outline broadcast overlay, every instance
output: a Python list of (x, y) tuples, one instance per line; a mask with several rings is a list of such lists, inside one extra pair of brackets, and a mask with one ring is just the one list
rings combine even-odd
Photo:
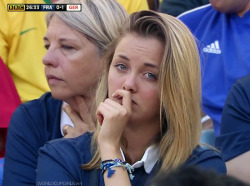
[(7, 11), (10, 12), (19, 12), (36, 11), (77, 11), (81, 11), (81, 4), (7, 4)]

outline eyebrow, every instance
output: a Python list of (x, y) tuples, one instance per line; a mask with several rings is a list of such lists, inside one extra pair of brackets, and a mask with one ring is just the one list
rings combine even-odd
[(129, 61), (131, 60), (127, 57), (123, 55), (118, 55), (119, 57), (128, 61)]
[[(159, 67), (151, 63), (145, 62), (144, 65), (145, 66), (154, 68), (159, 69)], [(118, 55), (119, 57), (128, 61), (129, 61), (131, 60), (127, 57), (123, 55)]]
[[(73, 41), (74, 42), (79, 40), (72, 39), (68, 39), (63, 38), (59, 39), (60, 42), (67, 41)], [(45, 41), (49, 41), (48, 37), (46, 36), (44, 36), (43, 40)]]
[(159, 67), (153, 64), (149, 63), (144, 63), (144, 66), (146, 66), (154, 68), (159, 69)]

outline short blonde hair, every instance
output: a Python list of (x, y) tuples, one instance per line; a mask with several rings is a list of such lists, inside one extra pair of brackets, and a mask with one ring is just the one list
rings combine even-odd
[(81, 4), (81, 8), (82, 8), (81, 12), (52, 12), (48, 13), (46, 19), (48, 27), (51, 19), (54, 15), (56, 16), (70, 27), (78, 31), (83, 34), (95, 44), (98, 48), (101, 53), (104, 53), (107, 47), (118, 34), (118, 28), (122, 25), (128, 16), (126, 11), (121, 4), (114, 0), (60, 0), (56, 3), (61, 4)]
[[(200, 64), (199, 55), (195, 39), (187, 27), (181, 21), (174, 17), (169, 15), (150, 11), (142, 11), (131, 15), (129, 19), (121, 31), (119, 36), (112, 44), (107, 52), (105, 57), (103, 74), (97, 91), (96, 102), (96, 107), (108, 97), (108, 82), (107, 78), (109, 69), (116, 47), (121, 39), (128, 33), (134, 33), (144, 37), (152, 37), (157, 39), (164, 44), (164, 53), (161, 64), (158, 82), (159, 86), (160, 108), (159, 112), (161, 132), (159, 136), (160, 140), (159, 144), (160, 152), (161, 169), (168, 170), (178, 167), (185, 162), (192, 153), (194, 149), (199, 143), (201, 130), (200, 117), (201, 84), (200, 71)], [(92, 160), (88, 164), (83, 166), (83, 168), (94, 168), (99, 166), (100, 158), (98, 148), (96, 147), (98, 134), (100, 130), (100, 125), (98, 124), (93, 138), (92, 143), (97, 149), (96, 153)]]

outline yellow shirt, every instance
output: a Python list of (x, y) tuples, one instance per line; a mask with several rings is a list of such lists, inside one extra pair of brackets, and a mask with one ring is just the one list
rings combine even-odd
[(44, 92), (49, 91), (49, 89), (44, 73), (44, 66), (42, 63), (42, 59), (46, 51), (44, 47), (43, 37), (47, 29), (45, 18), (46, 12), (7, 12), (7, 3), (31, 3), (44, 4), (43, 0), (21, 0), (0, 0), (0, 16), (3, 23), (0, 27), (0, 55), (8, 67), (11, 74), (20, 97), (22, 102), (24, 102), (40, 97)]
[(142, 10), (147, 10), (149, 9), (148, 5), (147, 0), (118, 0), (118, 2), (120, 2), (122, 4), (129, 14)]

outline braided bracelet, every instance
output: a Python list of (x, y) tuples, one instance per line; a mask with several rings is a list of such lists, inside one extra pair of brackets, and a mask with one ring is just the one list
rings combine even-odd
[(115, 172), (116, 171), (111, 168), (118, 167), (124, 167), (128, 172), (130, 178), (131, 180), (135, 177), (132, 174), (132, 173), (134, 170), (132, 166), (128, 163), (125, 161), (121, 161), (123, 160), (116, 158), (118, 159), (111, 160), (113, 159), (109, 160), (102, 161), (101, 166), (101, 170), (103, 175), (105, 171), (108, 170), (108, 172), (107, 177), (110, 178)]

